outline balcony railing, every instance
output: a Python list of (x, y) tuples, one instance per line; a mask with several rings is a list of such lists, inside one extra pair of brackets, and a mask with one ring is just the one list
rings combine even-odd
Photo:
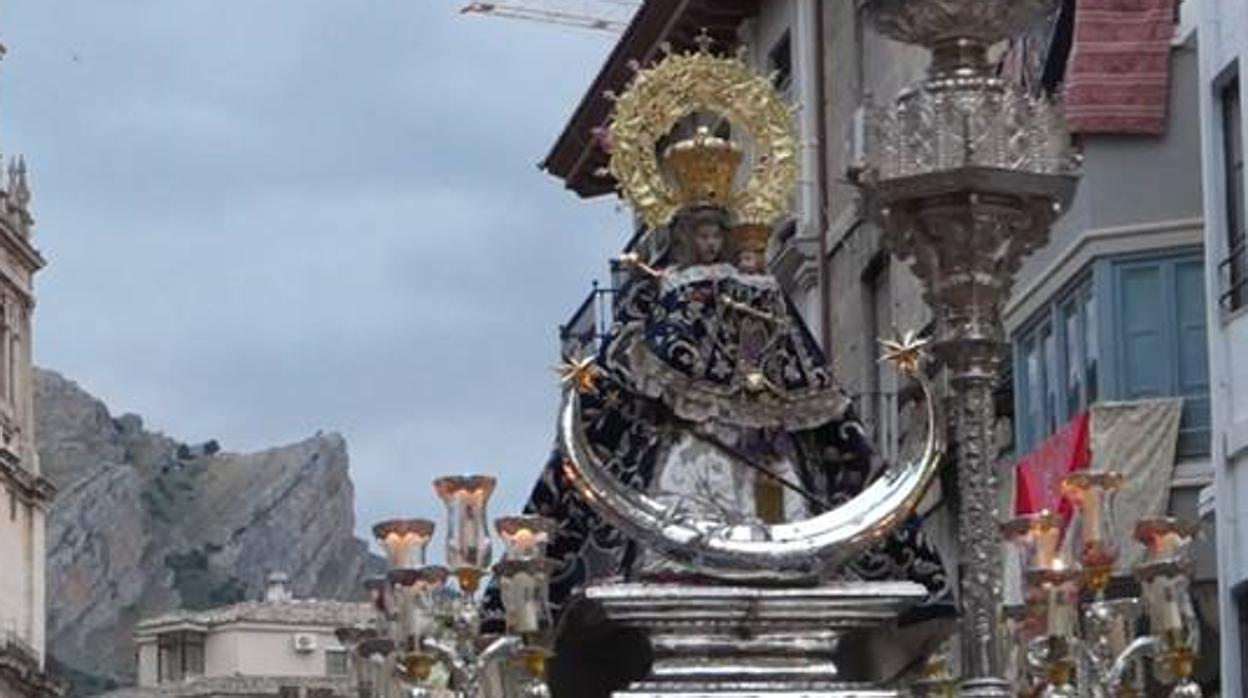
[(1218, 268), (1222, 291), (1219, 297), (1219, 305), (1226, 312), (1231, 312), (1242, 308), (1248, 300), (1248, 235), (1242, 236), (1239, 241), (1230, 252), (1226, 259), (1219, 263)]
[(560, 326), (559, 331), (561, 355), (566, 358), (578, 358), (596, 354), (608, 333), (612, 319), (615, 290), (611, 288), (601, 288), (595, 280), (592, 290), (566, 323)]

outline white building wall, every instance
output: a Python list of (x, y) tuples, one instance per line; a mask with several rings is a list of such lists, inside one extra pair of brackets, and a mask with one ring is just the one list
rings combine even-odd
[(235, 631), (211, 632), (205, 639), (205, 660), (204, 672), (207, 677), (228, 676), (243, 673), (240, 668), (242, 661), (240, 651), (240, 632)]
[[(206, 672), (210, 675), (233, 675), (307, 677), (326, 676), (326, 649), (341, 649), (332, 628), (262, 627), (258, 626), (219, 631), (211, 634), (206, 645)], [(295, 634), (309, 634), (315, 637), (315, 650), (308, 652), (295, 652), (294, 639)], [(219, 640), (224, 654), (218, 659), (211, 656)], [(226, 659), (233, 661), (233, 667), (228, 666)]]
[[(1248, 597), (1236, 604), (1235, 591), (1248, 585), (1248, 388), (1248, 308), (1228, 315), (1216, 302), (1223, 288), (1217, 266), (1229, 255), (1227, 228), (1227, 179), (1225, 175), (1220, 89), (1232, 75), (1239, 75), (1241, 102), (1248, 82), (1248, 0), (1189, 0), (1188, 4), (1198, 8), (1198, 39), (1200, 55), (1200, 103), (1203, 135), (1204, 203), (1207, 234), (1205, 247), (1209, 306), (1210, 375), (1213, 426), (1212, 461), (1215, 473), (1215, 518), (1217, 534), (1221, 646), (1222, 696), (1245, 696), (1244, 637), (1240, 618)], [(1248, 120), (1243, 121), (1243, 138), (1248, 141)]]
[(30, 642), (40, 655), (42, 662), (46, 655), (46, 593), (47, 589), (46, 578), (46, 511), (40, 506), (33, 506), (30, 538), (32, 547), (31, 576), (31, 613)]
[(139, 687), (153, 687), (157, 685), (159, 680), (158, 667), (158, 652), (155, 637), (138, 641), (137, 648), (138, 667), (137, 672), (137, 682)]
[(16, 572), (24, 569), (23, 561), (24, 534), (20, 511), (26, 507), (17, 497), (15, 490), (7, 486), (0, 493), (4, 497), (0, 502), (0, 569), (5, 571), (0, 577), (0, 634), (18, 633), (24, 606), (24, 575)]
[[(330, 628), (307, 629), (273, 628), (269, 629), (252, 629), (237, 632), (238, 664), (238, 673), (255, 676), (308, 677), (322, 677), (326, 668), (324, 657), (325, 650), (339, 648), (337, 639)], [(316, 636), (316, 648), (311, 652), (295, 652), (295, 633)]]
[(822, 337), (822, 316), (818, 256), (821, 221), (819, 181), (819, 163), (821, 106), (818, 99), (817, 30), (816, 3), (811, 0), (791, 0), (784, 2), (761, 3), (757, 17), (742, 26), (741, 39), (749, 49), (748, 59), (754, 69), (763, 74), (772, 71), (771, 58), (774, 51), (788, 34), (792, 71), (784, 94), (795, 109), (795, 124), (800, 144), (799, 173), (793, 211), (795, 226), (791, 237), (773, 241), (772, 260), (774, 270), (815, 337)]

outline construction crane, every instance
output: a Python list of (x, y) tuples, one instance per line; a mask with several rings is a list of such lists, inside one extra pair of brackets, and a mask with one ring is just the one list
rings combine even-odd
[(580, 2), (549, 0), (513, 0), (506, 2), (471, 2), (460, 9), (461, 14), (473, 14), (545, 23), (617, 34), (623, 32), (630, 18), (640, 4), (640, 0), (584, 0)]

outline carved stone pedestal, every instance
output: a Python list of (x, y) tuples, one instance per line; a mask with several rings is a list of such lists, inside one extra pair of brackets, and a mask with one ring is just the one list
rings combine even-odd
[(743, 698), (750, 696), (801, 698), (889, 698), (900, 693), (863, 682), (845, 682), (833, 661), (841, 638), (852, 632), (879, 628), (895, 622), (900, 612), (925, 598), (925, 588), (911, 582), (844, 582), (811, 587), (772, 588), (648, 583), (609, 584), (588, 588), (586, 596), (600, 603), (608, 616), (620, 624), (643, 629), (651, 640), (655, 661), (649, 677), (614, 695), (620, 698)]

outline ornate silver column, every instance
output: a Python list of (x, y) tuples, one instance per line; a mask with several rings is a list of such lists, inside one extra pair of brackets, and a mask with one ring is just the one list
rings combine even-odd
[(992, 391), (1007, 349), (1000, 313), (1022, 259), (1048, 240), (1049, 228), (1073, 195), (1075, 163), (1061, 116), (1047, 100), (1020, 93), (995, 76), (987, 58), (988, 48), (1053, 10), (1053, 0), (867, 0), (866, 9), (878, 30), (892, 38), (930, 48), (933, 57), (925, 81), (903, 92), (891, 105), (870, 110), (867, 158), (860, 182), (896, 256), (907, 261), (924, 286), (925, 299), (936, 315), (933, 349), (947, 368), (955, 396), (954, 415), (959, 488), (959, 546), (962, 659), (962, 696), (1008, 696), (1011, 688), (1004, 678), (1000, 626), (1002, 558), (992, 436), (994, 418)]

